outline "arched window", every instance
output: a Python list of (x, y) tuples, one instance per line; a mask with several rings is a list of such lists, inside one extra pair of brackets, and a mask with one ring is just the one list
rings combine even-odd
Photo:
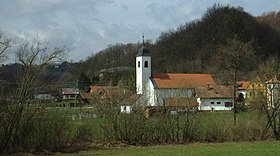
[(140, 61), (138, 61), (138, 68), (140, 68)]
[(148, 68), (148, 61), (145, 61), (144, 66), (146, 68)]

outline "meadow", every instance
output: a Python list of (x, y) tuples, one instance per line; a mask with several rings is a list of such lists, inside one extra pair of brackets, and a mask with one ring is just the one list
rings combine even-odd
[[(40, 153), (46, 151), (51, 154), (59, 152), (72, 153), (74, 155), (88, 155), (93, 153), (93, 155), (127, 155), (132, 155), (136, 152), (136, 155), (183, 155), (188, 152), (191, 155), (209, 155), (213, 153), (216, 155), (222, 154), (227, 152), (234, 153), (240, 152), (249, 154), (251, 150), (256, 148), (262, 150), (256, 154), (260, 154), (264, 150), (268, 150), (266, 153), (277, 151), (269, 147), (275, 147), (280, 144), (277, 142), (262, 142), (275, 139), (270, 131), (263, 133), (263, 129), (267, 121), (265, 115), (261, 114), (257, 111), (241, 112), (237, 113), (237, 125), (233, 124), (233, 112), (190, 112), (184, 115), (156, 114), (148, 118), (143, 115), (143, 111), (126, 114), (116, 113), (115, 107), (103, 107), (100, 109), (87, 106), (81, 107), (71, 107), (49, 106), (47, 107), (34, 107), (34, 116), (32, 121), (28, 120), (30, 116), (24, 114), (22, 121), (30, 121), (28, 122), (23, 122), (17, 135), (26, 138), (17, 141), (19, 144), (17, 151), (22, 152), (34, 151)], [(29, 135), (24, 134), (29, 129)]]
[(185, 145), (166, 145), (160, 146), (138, 147), (112, 148), (95, 150), (83, 151), (75, 153), (67, 154), (57, 153), (57, 155), (62, 156), (71, 156), (78, 155), (82, 156), (93, 155), (112, 156), (110, 155), (119, 156), (171, 156), (169, 155), (176, 156), (182, 156), (186, 155), (191, 156), (200, 156), (204, 155), (211, 156), (266, 156), (275, 156), (279, 155), (280, 151), (280, 141), (261, 141), (259, 142), (238, 142), (216, 143), (196, 143)]

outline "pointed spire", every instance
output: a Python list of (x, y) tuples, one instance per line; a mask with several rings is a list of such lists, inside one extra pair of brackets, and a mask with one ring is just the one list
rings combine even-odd
[(149, 50), (145, 47), (145, 43), (144, 34), (143, 32), (142, 37), (143, 43), (141, 44), (143, 44), (141, 48), (139, 50), (136, 56), (150, 56), (150, 53)]
[(144, 45), (144, 32), (142, 35), (143, 43), (143, 47)]

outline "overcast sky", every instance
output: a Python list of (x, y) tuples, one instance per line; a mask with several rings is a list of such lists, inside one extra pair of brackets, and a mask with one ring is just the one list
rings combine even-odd
[[(255, 16), (261, 15), (264, 12), (279, 11), (280, 7), (280, 0), (1, 0), (0, 5), (0, 30), (6, 34), (17, 37), (24, 40), (29, 40), (37, 36), (44, 39), (48, 40), (51, 46), (65, 45), (69, 48), (70, 52), (68, 60), (77, 61), (84, 60), (89, 56), (107, 47), (108, 45), (118, 43), (133, 43), (141, 41), (142, 32), (145, 34), (145, 38), (154, 41), (161, 33), (171, 29), (175, 29), (186, 22), (190, 22), (196, 19), (200, 19), (204, 12), (215, 3), (219, 3), (223, 5), (238, 6), (243, 7), (245, 11)], [(9, 57), (13, 59), (14, 55)]]

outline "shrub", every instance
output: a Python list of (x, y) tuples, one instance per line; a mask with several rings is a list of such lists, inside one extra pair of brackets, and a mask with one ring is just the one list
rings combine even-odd
[(226, 121), (221, 122), (220, 120), (214, 120), (216, 121), (211, 120), (208, 124), (207, 127), (204, 140), (208, 142), (223, 142), (228, 140), (229, 134), (230, 125), (225, 122)]
[(239, 123), (239, 124), (232, 128), (232, 134), (231, 139), (234, 141), (252, 141), (261, 140), (262, 136), (262, 133), (265, 126), (263, 125), (259, 122), (255, 120), (251, 120), (247, 121), (244, 121)]
[(73, 141), (76, 142), (80, 143), (85, 142), (91, 142), (93, 141), (92, 137), (93, 139), (93, 129), (92, 127), (87, 125), (88, 124), (82, 124), (77, 130), (74, 138)]
[[(68, 127), (67, 126), (68, 121), (65, 118), (57, 116), (50, 112), (38, 110), (31, 108), (33, 109), (25, 109), (20, 117), (11, 134), (10, 139), (2, 152), (13, 152), (24, 151), (22, 152), (39, 151), (48, 150), (53, 151), (57, 151), (66, 146), (67, 142), (69, 142), (70, 138), (67, 134)], [(6, 129), (10, 127), (7, 127), (9, 120), (5, 120), (4, 124)], [(1, 136), (5, 136), (7, 131), (1, 131)], [(7, 114), (6, 118), (8, 116), (13, 114)]]

